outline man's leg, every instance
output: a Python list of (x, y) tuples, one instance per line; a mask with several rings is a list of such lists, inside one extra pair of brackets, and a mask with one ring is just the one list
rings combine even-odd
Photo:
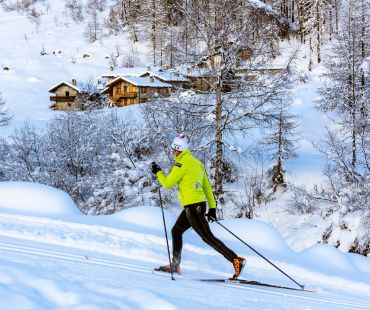
[(173, 263), (177, 265), (180, 264), (181, 260), (181, 254), (182, 250), (183, 242), (182, 236), (184, 232), (190, 228), (191, 226), (186, 215), (185, 210), (183, 210), (178, 218), (171, 231), (172, 237), (172, 247), (173, 259)]
[(232, 263), (237, 256), (235, 252), (228, 248), (224, 243), (214, 236), (209, 227), (209, 225), (205, 217), (205, 213), (207, 209), (205, 201), (196, 205), (192, 205), (185, 208), (187, 218), (193, 228), (198, 234), (202, 239), (205, 242), (221, 254), (228, 260)]

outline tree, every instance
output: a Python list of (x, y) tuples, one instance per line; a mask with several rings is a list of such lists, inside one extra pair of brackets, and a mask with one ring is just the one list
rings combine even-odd
[[(237, 1), (195, 1), (177, 3), (177, 9), (187, 21), (188, 31), (186, 35), (187, 41), (193, 52), (182, 57), (190, 61), (186, 65), (195, 72), (199, 69), (199, 75), (204, 74), (204, 82), (209, 85), (209, 90), (203, 94), (194, 94), (189, 97), (184, 96), (178, 99), (172, 97), (171, 102), (163, 108), (167, 108), (166, 115), (176, 115), (177, 119), (184, 119), (181, 124), (193, 123), (190, 127), (192, 135), (203, 140), (199, 143), (207, 149), (207, 153), (212, 155), (210, 159), (214, 170), (215, 188), (215, 195), (219, 201), (223, 203), (223, 183), (225, 176), (222, 170), (228, 161), (225, 155), (235, 134), (246, 134), (250, 128), (260, 125), (268, 120), (273, 112), (272, 103), (273, 98), (280, 96), (287, 81), (287, 76), (286, 72), (281, 75), (249, 79), (248, 74), (253, 70), (267, 63), (267, 58), (276, 53), (273, 42), (278, 38), (276, 34), (278, 29), (275, 25), (264, 18), (255, 14), (255, 8), (250, 6), (249, 2)], [(234, 70), (242, 62), (244, 66), (245, 78), (236, 77)], [(181, 105), (181, 116), (178, 112), (178, 106), (180, 101), (189, 101), (188, 105)], [(185, 51), (178, 46), (176, 50), (180, 55)], [(241, 57), (248, 50), (249, 59)], [(155, 112), (160, 113), (161, 109)]]
[[(347, 3), (343, 3), (338, 32), (333, 38), (334, 42), (330, 55), (325, 59), (326, 71), (323, 75), (323, 86), (320, 90), (321, 96), (317, 103), (317, 108), (329, 115), (334, 122), (327, 130), (324, 140), (315, 144), (318, 150), (327, 161), (325, 172), (326, 180), (321, 189), (317, 187), (310, 192), (301, 188), (295, 191), (291, 206), (303, 212), (312, 212), (319, 209), (325, 220), (331, 220), (332, 224), (323, 237), (323, 242), (327, 242), (334, 229), (346, 229), (346, 222), (353, 222), (353, 216), (359, 217), (359, 225), (357, 234), (352, 241), (349, 251), (367, 255), (370, 250), (369, 230), (370, 214), (370, 171), (369, 158), (370, 132), (369, 111), (368, 107), (370, 90), (369, 73), (369, 9), (365, 1), (357, 1), (351, 0)], [(335, 235), (332, 239), (338, 247), (342, 244)]]
[(101, 24), (98, 17), (98, 13), (96, 10), (92, 10), (91, 14), (90, 19), (88, 22), (84, 33), (89, 42), (92, 43), (96, 41), (100, 38), (102, 29), (101, 28)]
[(82, 84), (80, 93), (76, 97), (76, 103), (79, 110), (92, 110), (105, 108), (112, 107), (116, 104), (104, 95), (102, 95), (100, 90), (97, 88), (92, 79), (89, 79), (87, 82)]
[(0, 126), (2, 126), (7, 125), (10, 121), (12, 117), (9, 114), (9, 113), (8, 109), (5, 108), (5, 104), (6, 104), (5, 100), (2, 97), (0, 92)]
[(70, 10), (71, 15), (73, 19), (76, 23), (82, 22), (84, 18), (83, 15), (82, 8), (82, 4), (78, 1), (80, 0), (67, 0), (65, 4), (66, 8)]
[(333, 25), (332, 26), (333, 20), (332, 10), (333, 8), (333, 0), (313, 0), (315, 1), (307, 0), (299, 0), (297, 6), (298, 4), (299, 18), (299, 32), (301, 36), (301, 40), (304, 42), (309, 42), (309, 71), (311, 71), (313, 62), (312, 60), (312, 56), (315, 46), (316, 48), (317, 63), (321, 63), (321, 48), (323, 44), (323, 39), (324, 33), (332, 33)]
[(351, 1), (343, 8), (343, 23), (339, 33), (335, 37), (335, 41), (333, 45), (332, 54), (327, 59), (325, 64), (328, 71), (323, 76), (323, 86), (320, 90), (322, 97), (317, 104), (317, 108), (326, 113), (332, 113), (337, 123), (343, 130), (343, 138), (350, 140), (351, 150), (351, 165), (355, 168), (357, 164), (359, 154), (358, 149), (366, 137), (369, 131), (368, 110), (368, 104), (370, 95), (368, 78), (369, 74), (369, 10), (365, 5), (365, 1)]
[[(206, 66), (209, 77), (207, 81), (210, 85), (210, 100), (201, 106), (206, 108), (204, 114), (213, 115), (212, 121), (207, 126), (208, 135), (215, 137), (206, 143), (215, 148), (215, 193), (221, 202), (223, 193), (222, 170), (224, 158), (224, 149), (227, 144), (227, 136), (237, 132), (245, 132), (257, 123), (265, 121), (268, 114), (270, 99), (279, 93), (279, 85), (284, 79), (257, 79), (252, 82), (237, 80), (232, 71), (240, 60), (240, 54), (247, 48), (251, 50), (252, 57), (249, 61), (249, 68), (256, 67), (267, 60), (262, 55), (269, 55), (269, 45), (266, 41), (274, 40), (274, 34), (269, 30), (274, 26), (265, 21), (262, 25), (263, 16), (255, 15), (255, 7), (251, 7), (249, 2), (237, 1), (215, 1), (211, 3), (207, 1), (198, 1), (195, 6), (183, 6), (179, 9), (185, 17), (196, 30), (190, 39), (198, 43), (192, 57), (199, 60), (203, 59), (203, 66)], [(277, 15), (270, 10), (268, 16)], [(232, 87), (232, 91), (228, 92)]]
[(279, 186), (283, 187), (287, 186), (284, 176), (285, 172), (284, 165), (285, 160), (297, 157), (296, 149), (297, 135), (297, 117), (289, 113), (290, 104), (288, 99), (284, 100), (284, 99), (277, 103), (277, 112), (275, 117), (272, 121), (270, 132), (263, 141), (263, 144), (267, 146), (267, 150), (271, 153), (271, 159), (275, 161), (275, 165), (266, 172), (269, 178), (269, 185), (275, 192)]

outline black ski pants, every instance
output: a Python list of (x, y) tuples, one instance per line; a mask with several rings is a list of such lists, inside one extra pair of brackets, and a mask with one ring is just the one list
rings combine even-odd
[(202, 239), (206, 243), (214, 249), (221, 254), (228, 260), (232, 262), (237, 255), (224, 244), (224, 243), (214, 236), (209, 227), (209, 225), (206, 219), (205, 214), (207, 210), (206, 204), (205, 202), (201, 202), (195, 204), (187, 205), (179, 216), (176, 222), (171, 231), (172, 235), (173, 257), (173, 262), (176, 264), (180, 263), (181, 259), (181, 254), (183, 243), (182, 236), (185, 231), (192, 227), (195, 231)]

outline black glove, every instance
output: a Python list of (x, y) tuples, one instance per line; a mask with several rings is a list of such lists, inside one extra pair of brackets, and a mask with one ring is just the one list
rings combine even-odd
[(161, 169), (158, 164), (157, 164), (154, 162), (153, 161), (151, 165), (152, 169), (152, 173), (155, 174), (157, 174), (160, 170), (161, 172)]
[(208, 208), (208, 213), (206, 214), (208, 222), (212, 222), (217, 221), (216, 210), (216, 208), (210, 208), (209, 210)]

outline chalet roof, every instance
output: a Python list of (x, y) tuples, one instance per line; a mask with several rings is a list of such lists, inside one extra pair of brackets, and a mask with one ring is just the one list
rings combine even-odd
[(167, 83), (164, 83), (155, 79), (151, 79), (150, 77), (143, 77), (123, 76), (119, 76), (105, 86), (108, 88), (112, 85), (116, 84), (118, 81), (122, 80), (130, 83), (136, 86), (143, 87), (148, 87), (165, 88), (172, 87), (172, 85)]
[(187, 82), (188, 80), (182, 75), (173, 71), (165, 71), (158, 67), (135, 67), (133, 68), (117, 68), (113, 71), (101, 75), (102, 78), (115, 77), (122, 76), (129, 77), (127, 76), (136, 77), (142, 77), (143, 75), (148, 74), (159, 78), (167, 82)]
[(182, 75), (182, 74), (170, 71), (157, 71), (157, 72), (150, 70), (151, 71), (148, 70), (143, 73), (139, 76), (142, 76), (146, 74), (148, 74), (152, 76), (157, 77), (167, 82), (187, 82), (188, 80), (187, 78)]
[(64, 81), (63, 81), (59, 83), (48, 90), (48, 92), (55, 92), (60, 86), (64, 84), (65, 85), (66, 85), (79, 92), (82, 91), (78, 87), (74, 85)]

